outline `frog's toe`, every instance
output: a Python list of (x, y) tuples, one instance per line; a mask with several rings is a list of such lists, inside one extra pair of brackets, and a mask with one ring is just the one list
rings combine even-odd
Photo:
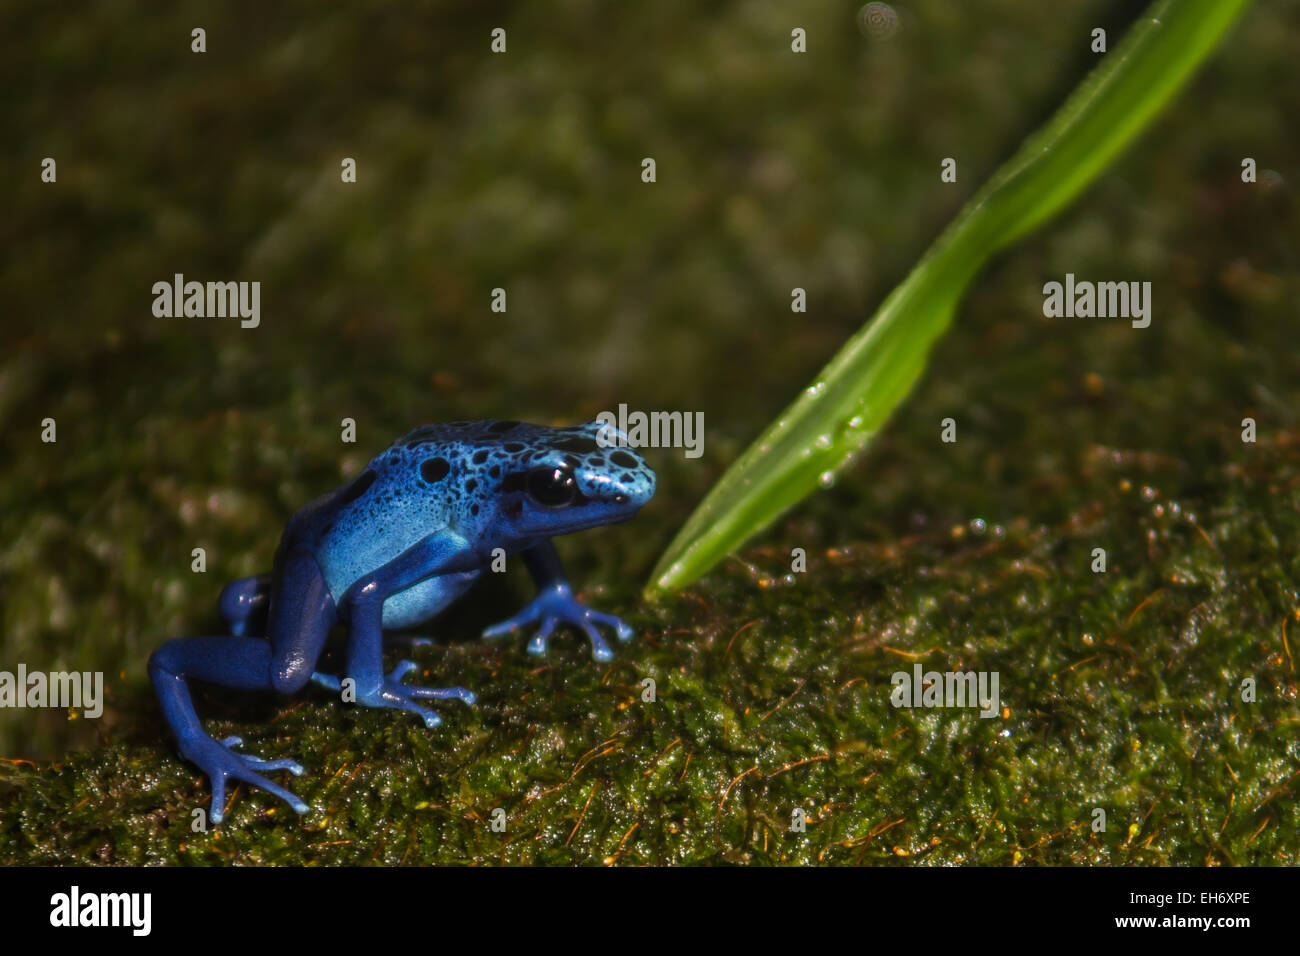
[(337, 676), (325, 673), (318, 672), (314, 672), (311, 676), (311, 681), (316, 684), (336, 692), (341, 691), (341, 679)]
[(475, 693), (467, 688), (456, 686), (441, 688), (416, 687), (410, 687), (411, 694), (418, 698), (458, 700), (467, 705), (471, 706), (477, 704), (477, 697)]
[(399, 662), (387, 676), (387, 680), (391, 683), (400, 683), (405, 676), (413, 670), (417, 669), (418, 665), (413, 661), (409, 660), (404, 660)]
[(592, 647), (593, 658), (600, 661), (607, 661), (613, 659), (614, 655), (612, 650), (596, 628), (583, 615), (570, 618), (562, 618), (556, 614), (545, 618), (539, 630), (530, 640), (526, 649), (531, 655), (538, 656), (545, 654), (548, 648), (549, 639), (559, 623), (566, 623), (582, 630), (586, 635)]
[(546, 653), (550, 636), (558, 625), (566, 624), (584, 631), (592, 647), (593, 659), (605, 662), (613, 658), (613, 651), (594, 625), (599, 624), (612, 628), (621, 642), (628, 642), (635, 636), (635, 631), (618, 617), (588, 608), (574, 597), (566, 585), (540, 595), (513, 617), (486, 629), (483, 633), (485, 637), (494, 637), (535, 622), (540, 622), (540, 626), (527, 645), (528, 652), (534, 656)]
[(424, 706), (417, 701), (412, 691), (420, 688), (412, 688), (401, 685), (386, 685), (384, 689), (369, 698), (361, 702), (373, 707), (381, 707), (406, 711), (414, 714), (421, 718), (427, 728), (431, 729), (440, 725), (442, 721), (438, 713)]
[(619, 641), (623, 643), (631, 642), (635, 635), (634, 629), (617, 616), (585, 608), (587, 620), (597, 622), (612, 628), (615, 632)]
[(429, 729), (441, 724), (441, 718), (435, 711), (423, 705), (421, 701), (431, 699), (456, 699), (472, 706), (477, 699), (473, 692), (463, 687), (434, 688), (403, 684), (402, 679), (419, 667), (414, 661), (400, 661), (384, 679), (380, 687), (366, 694), (359, 696), (357, 702), (366, 706), (387, 708), (408, 711), (420, 717)]
[(536, 656), (544, 655), (547, 651), (549, 639), (554, 630), (558, 620), (553, 617), (546, 618), (538, 632), (531, 638), (527, 646), (527, 653)]
[(537, 620), (540, 614), (531, 604), (518, 613), (503, 621), (488, 627), (482, 633), (483, 638), (496, 638), (518, 629)]
[(280, 786), (256, 771), (286, 769), (295, 775), (302, 775), (303, 769), (297, 762), (285, 759), (267, 760), (255, 756), (236, 753), (229, 748), (243, 743), (239, 737), (229, 737), (220, 742), (209, 739), (206, 745), (201, 745), (198, 752), (187, 755), (210, 778), (212, 789), (210, 820), (215, 825), (223, 820), (226, 800), (226, 780), (235, 779), (260, 788), (289, 804), (298, 814), (306, 814), (311, 807), (286, 788)]
[(226, 779), (234, 778), (260, 788), (289, 804), (299, 814), (305, 814), (310, 811), (310, 806), (287, 789), (276, 784), (260, 774), (249, 771), (241, 770), (225, 773), (209, 774), (213, 789), (213, 794), (210, 809), (210, 821), (214, 824), (220, 824), (224, 817)]
[(404, 677), (412, 671), (418, 669), (418, 665), (409, 659), (400, 662), (389, 674), (386, 679), (390, 688), (416, 699), (452, 699), (459, 700), (468, 705), (476, 704), (477, 698), (473, 692), (466, 688), (458, 686), (439, 688), (424, 687), (417, 685), (406, 685), (401, 683)]
[(582, 620), (579, 625), (587, 635), (592, 648), (593, 659), (603, 662), (614, 659), (614, 653), (594, 625), (587, 620)]
[(582, 630), (587, 636), (592, 648), (593, 658), (598, 661), (608, 661), (614, 659), (614, 653), (595, 625), (600, 624), (610, 627), (616, 632), (620, 641), (627, 642), (634, 636), (633, 630), (616, 616), (603, 613), (587, 607), (574, 598), (560, 599), (554, 611), (554, 619)]
[(268, 760), (250, 756), (243, 758), (246, 765), (252, 768), (262, 770), (288, 770), (295, 776), (301, 776), (305, 770), (298, 762), (288, 759)]
[[(249, 768), (260, 770), (288, 770), (295, 776), (301, 776), (305, 769), (298, 763), (291, 759), (281, 759), (267, 760), (251, 754), (232, 754), (232, 756), (244, 763)], [(234, 736), (222, 739), (219, 743), (228, 750), (243, 744), (242, 738)]]

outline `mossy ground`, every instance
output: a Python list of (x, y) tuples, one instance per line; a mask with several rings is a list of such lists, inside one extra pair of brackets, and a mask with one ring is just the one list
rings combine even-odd
[[(1257, 4), (1170, 112), (1065, 216), (1005, 255), (977, 282), (917, 391), (861, 463), (687, 592), (648, 605), (638, 597), (651, 563), (701, 494), (903, 274), (941, 224), (1081, 76), (1092, 26), (1123, 27), (1131, 6), (1010, 3), (905, 7), (904, 31), (884, 45), (855, 31), (853, 4), (816, 3), (793, 17), (781, 3), (739, 3), (705, 15), (688, 3), (609, 10), (584, 3), (321, 10), (313, 3), (192, 8), (100, 3), (77, 15), (47, 7), (9, 13), (3, 73), (15, 146), (3, 161), (12, 192), (0, 293), (8, 307), (0, 379), (2, 668), (105, 670), (109, 707), (100, 721), (0, 711), (0, 863), (571, 863), (1299, 863), (1300, 357), (1295, 338), (1299, 88), (1275, 80), (1300, 47), (1297, 7)], [(636, 521), (559, 542), (573, 577), (593, 605), (623, 614), (639, 631), (613, 665), (594, 665), (577, 635), (559, 635), (544, 661), (524, 654), (522, 637), (484, 643), (474, 635), (529, 597), (522, 573), (487, 583), (426, 630), (436, 644), (410, 649), (426, 683), (474, 687), (479, 707), (444, 706), (435, 731), (404, 715), (342, 706), (315, 689), (290, 702), (198, 689), (210, 732), (243, 735), (249, 752), (298, 758), (308, 772), (289, 784), (317, 809), (302, 820), (264, 793), (239, 788), (215, 832), (190, 832), (208, 785), (171, 747), (142, 670), (150, 648), (170, 636), (213, 632), (220, 584), (267, 567), (286, 517), (417, 423), (484, 416), (572, 423), (618, 405), (705, 411), (705, 457), (652, 452), (661, 491)], [(150, 286), (173, 275), (262, 281), (263, 327), (152, 317)], [(1153, 281), (1153, 325), (1042, 318), (1041, 285), (1064, 276)], [(997, 670), (1004, 714), (891, 708), (889, 676), (918, 662), (927, 670)], [(510, 52), (488, 56), (487, 32), (506, 25)], [(58, 185), (34, 182), (45, 155), (59, 159)], [(938, 183), (942, 157), (959, 157), (959, 183)], [(188, 53), (189, 29), (204, 24), (210, 52)], [(809, 54), (788, 53), (793, 25), (809, 30)], [(338, 183), (341, 157), (358, 158), (359, 183)], [(1243, 155), (1275, 174), (1240, 183)], [(808, 289), (810, 313), (789, 312), (791, 287)], [(495, 286), (510, 290), (506, 316), (487, 309)], [(358, 444), (339, 443), (341, 418), (358, 421)], [(659, 182), (639, 182), (645, 155), (657, 157)], [(58, 420), (58, 444), (38, 441), (44, 417)], [(944, 417), (958, 421), (957, 443), (938, 440)], [(190, 572), (193, 547), (208, 551), (207, 573)], [(807, 572), (789, 573), (794, 547), (808, 551)], [(1258, 421), (1259, 441), (1242, 443), (1244, 417)]]

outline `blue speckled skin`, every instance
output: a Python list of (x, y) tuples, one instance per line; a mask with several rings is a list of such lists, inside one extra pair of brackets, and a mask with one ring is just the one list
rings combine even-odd
[[(527, 649), (540, 655), (557, 624), (569, 624), (585, 631), (598, 661), (614, 656), (594, 625), (606, 624), (625, 642), (634, 632), (620, 619), (585, 607), (573, 597), (550, 537), (631, 518), (654, 494), (656, 476), (634, 449), (599, 445), (599, 422), (559, 429), (510, 421), (483, 421), (424, 426), (398, 440), (350, 483), (311, 502), (291, 518), (279, 544), (273, 574), (238, 580), (225, 587), (218, 603), (230, 635), (169, 640), (154, 652), (148, 664), (159, 702), (183, 754), (212, 780), (211, 820), (221, 822), (227, 779), (243, 780), (282, 798), (301, 814), (309, 806), (256, 771), (287, 769), (299, 776), (303, 768), (292, 760), (268, 761), (234, 752), (238, 737), (217, 741), (205, 734), (190, 697), (189, 679), (240, 689), (297, 693), (311, 680), (338, 691), (347, 677), (359, 704), (412, 711), (432, 727), (440, 720), (422, 701), (454, 698), (473, 704), (475, 695), (463, 688), (427, 688), (401, 683), (415, 665), (405, 660), (386, 675), (382, 668), (382, 630), (427, 622), (460, 596), (490, 563), (495, 549), (522, 556), (540, 592), (519, 614), (484, 631), (489, 638), (532, 623), (539, 626)], [(337, 622), (349, 628), (344, 675), (315, 672), (326, 639)]]

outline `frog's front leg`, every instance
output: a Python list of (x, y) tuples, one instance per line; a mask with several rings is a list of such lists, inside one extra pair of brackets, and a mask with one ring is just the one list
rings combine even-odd
[[(354, 683), (356, 702), (368, 706), (407, 710), (420, 716), (429, 728), (441, 723), (438, 714), (420, 702), (429, 699), (458, 699), (470, 705), (476, 702), (474, 693), (462, 687), (429, 688), (401, 683), (402, 679), (418, 666), (413, 661), (401, 661), (388, 675), (383, 672), (382, 616), (384, 602), (393, 595), (436, 575), (473, 570), (473, 554), (462, 538), (450, 532), (441, 532), (421, 541), (388, 564), (354, 582), (348, 590), (343, 602), (349, 622), (346, 674)], [(342, 686), (338, 678), (318, 673), (312, 677), (318, 683), (336, 690)]]
[(545, 654), (549, 638), (558, 624), (568, 624), (584, 631), (591, 643), (593, 658), (599, 661), (611, 660), (615, 654), (596, 628), (594, 623), (601, 623), (614, 629), (621, 642), (631, 641), (635, 631), (618, 617), (593, 610), (576, 599), (566, 578), (557, 552), (552, 542), (548, 539), (522, 553), (527, 567), (539, 591), (538, 595), (516, 615), (484, 630), (483, 637), (495, 637), (529, 624), (540, 623), (540, 628), (528, 643), (528, 652), (535, 655)]

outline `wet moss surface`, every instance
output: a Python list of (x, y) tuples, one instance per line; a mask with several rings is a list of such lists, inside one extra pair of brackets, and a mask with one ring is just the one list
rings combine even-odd
[[(924, 863), (1299, 863), (1300, 452), (1296, 168), (1300, 90), (1275, 84), (1273, 69), (1300, 47), (1296, 8), (1258, 5), (1170, 112), (1070, 212), (1004, 256), (977, 282), (917, 391), (861, 462), (687, 592), (647, 604), (638, 596), (653, 560), (708, 485), (897, 281), (944, 220), (1082, 74), (1091, 26), (1123, 27), (1128, 8), (1094, 3), (1062, 15), (1010, 1), (980, 9), (904, 10), (903, 30), (885, 45), (858, 32), (851, 3), (808, 6), (809, 55), (793, 57), (780, 4), (737, 4), (705, 17), (683, 3), (613, 17), (581, 4), (519, 5), (503, 17), (511, 52), (486, 54), (493, 18), (474, 7), (325, 13), (305, 5), (211, 13), (206, 59), (187, 52), (194, 14), (104, 5), (76, 21), (52, 10), (13, 14), (4, 69), (21, 146), (7, 181), (29, 184), (42, 156), (58, 157), (59, 184), (16, 186), (0, 292), (11, 306), (0, 378), (2, 668), (104, 670), (108, 701), (99, 721), (55, 711), (0, 711), (0, 862), (11, 863)], [(215, 598), (224, 580), (266, 569), (286, 518), (417, 423), (492, 416), (571, 424), (618, 405), (705, 412), (705, 456), (650, 450), (660, 493), (637, 520), (558, 542), (583, 598), (637, 627), (611, 666), (595, 664), (577, 634), (557, 635), (546, 659), (528, 657), (522, 636), (483, 642), (474, 636), (530, 597), (523, 570), (484, 584), (389, 657), (416, 659), (421, 683), (473, 687), (478, 707), (445, 706), (433, 731), (408, 715), (344, 706), (319, 689), (290, 700), (196, 689), (209, 732), (244, 737), (246, 752), (301, 761), (304, 777), (280, 776), (315, 809), (302, 819), (265, 793), (238, 788), (220, 828), (191, 831), (208, 782), (175, 754), (147, 684), (143, 660), (166, 637), (216, 632)], [(153, 318), (149, 289), (172, 275), (262, 281), (263, 325)], [(1153, 324), (1043, 318), (1041, 286), (1066, 275), (1153, 282)], [(922, 670), (998, 672), (1002, 712), (891, 707), (892, 675)], [(939, 159), (959, 156), (959, 183), (938, 183)], [(359, 183), (338, 184), (341, 157), (358, 157)], [(808, 289), (810, 313), (789, 312), (791, 287)], [(1258, 157), (1260, 182), (1240, 182), (1241, 157)], [(640, 159), (657, 157), (659, 182), (640, 183)], [(509, 289), (509, 313), (488, 310), (495, 287)], [(357, 444), (339, 442), (342, 418), (357, 420)], [(44, 417), (58, 421), (58, 443), (39, 441)], [(207, 572), (190, 570), (194, 547), (207, 550)]]

